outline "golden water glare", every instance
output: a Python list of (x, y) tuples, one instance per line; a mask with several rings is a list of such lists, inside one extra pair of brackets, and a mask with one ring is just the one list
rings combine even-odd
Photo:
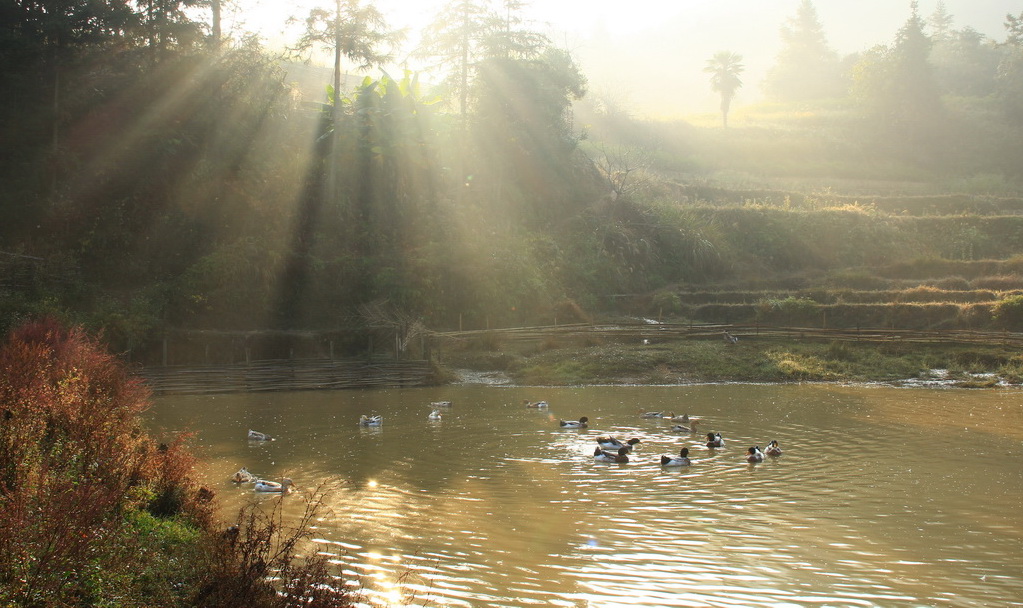
[[(199, 453), (229, 512), (253, 498), (251, 490), (226, 480), (240, 465), (267, 477), (291, 476), (305, 489), (333, 479), (327, 502), (330, 511), (315, 522), (315, 550), (331, 555), (348, 585), (359, 585), (370, 605), (507, 606), (820, 606), (1008, 605), (1023, 594), (1023, 523), (1014, 513), (1023, 496), (1023, 472), (1011, 455), (1019, 450), (1023, 415), (1017, 391), (977, 391), (825, 386), (734, 386), (543, 388), (552, 411), (527, 410), (520, 404), (538, 389), (479, 387), (161, 398), (151, 414), (155, 429), (198, 428)], [(705, 449), (703, 436), (674, 434), (668, 421), (641, 419), (636, 412), (656, 409), (688, 411), (727, 439), (724, 449)], [(627, 464), (593, 462), (594, 438), (605, 433), (642, 439)], [(785, 454), (751, 466), (743, 458), (747, 445), (763, 445), (778, 438)], [(679, 471), (660, 467), (658, 457), (688, 445), (694, 465)], [(239, 434), (248, 428), (275, 428), (279, 441), (252, 446)], [(385, 414), (385, 424), (367, 433), (354, 422), (367, 410)], [(427, 423), (430, 401), (454, 400), (441, 423)], [(556, 421), (588, 415), (589, 429), (562, 430)], [(286, 509), (301, 513), (305, 499), (300, 494), (284, 497)]]

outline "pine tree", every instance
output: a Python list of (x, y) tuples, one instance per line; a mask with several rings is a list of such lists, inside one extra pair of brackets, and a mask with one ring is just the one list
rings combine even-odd
[(811, 0), (802, 0), (796, 15), (788, 20), (781, 28), (782, 48), (774, 66), (766, 77), (764, 87), (768, 97), (782, 101), (798, 101), (834, 97), (844, 94), (844, 84), (841, 77), (837, 53), (829, 47), (815, 8)]

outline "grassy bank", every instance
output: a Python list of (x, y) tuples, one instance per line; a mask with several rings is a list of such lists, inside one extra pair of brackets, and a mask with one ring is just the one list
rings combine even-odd
[(783, 382), (806, 381), (857, 382), (891, 382), (932, 376), (931, 370), (943, 369), (962, 386), (993, 386), (999, 381), (1017, 384), (1023, 381), (1023, 357), (1016, 351), (995, 345), (987, 346), (926, 345), (897, 343), (875, 344), (836, 342), (784, 342), (768, 340), (743, 340), (736, 344), (705, 340), (681, 340), (654, 344), (624, 344), (537, 348), (521, 351), (468, 349), (442, 353), (442, 361), (446, 367), (505, 372), (516, 383), (527, 385), (640, 384), (666, 384), (700, 382)]

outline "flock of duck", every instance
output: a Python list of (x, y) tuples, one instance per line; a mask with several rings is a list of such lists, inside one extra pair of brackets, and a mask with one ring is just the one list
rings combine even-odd
[[(593, 460), (601, 462), (627, 463), (634, 446), (642, 442), (638, 437), (622, 441), (610, 435), (603, 435), (596, 438), (597, 445), (593, 454)], [(288, 477), (279, 482), (257, 478), (243, 467), (231, 479), (238, 484), (252, 483), (255, 492), (289, 494), (296, 485)], [(678, 423), (671, 427), (672, 432), (695, 433), (700, 419), (686, 414), (677, 417), (673, 412), (658, 412), (642, 412), (642, 418), (667, 420)], [(777, 440), (771, 440), (763, 452), (758, 445), (748, 448), (745, 459), (750, 463), (763, 462), (766, 456), (775, 457), (783, 453)], [(688, 447), (682, 447), (677, 455), (660, 455), (661, 467), (682, 467), (691, 465)], [(437, 421), (442, 419), (442, 409), (452, 407), (452, 401), (431, 402), (431, 413), (427, 416), (428, 420)], [(559, 420), (560, 428), (577, 429), (588, 428), (589, 417), (584, 416), (576, 420)], [(706, 434), (706, 447), (710, 449), (724, 448), (725, 442), (720, 432)], [(383, 426), (382, 415), (361, 415), (359, 421), (359, 426), (370, 427)], [(275, 440), (270, 435), (250, 429), (247, 436), (250, 441), (263, 442)], [(547, 409), (550, 405), (545, 401), (524, 401), (526, 408)]]
[[(636, 444), (641, 443), (641, 439), (633, 438), (625, 442), (608, 435), (597, 437), (597, 446), (593, 452), (594, 461), (624, 463), (630, 462), (628, 455)], [(684, 414), (678, 417), (672, 412), (646, 412), (641, 414), (642, 418), (663, 419), (681, 423), (670, 428), (675, 432), (696, 432), (699, 418)], [(765, 456), (779, 456), (783, 453), (777, 440), (771, 440), (764, 451), (760, 449), (759, 445), (748, 448), (745, 456), (748, 463), (764, 462)], [(679, 467), (692, 465), (688, 447), (682, 447), (678, 455), (660, 455), (660, 465), (664, 467)], [(706, 435), (706, 447), (710, 449), (724, 448), (725, 442), (720, 433), (711, 432)], [(588, 419), (584, 416), (577, 421), (561, 421), (561, 426), (567, 428), (587, 428)]]

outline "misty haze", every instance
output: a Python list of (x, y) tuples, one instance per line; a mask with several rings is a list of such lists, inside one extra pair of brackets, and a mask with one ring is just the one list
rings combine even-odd
[(5, 0), (0, 14), (0, 427), (0, 604), (7, 606), (622, 606), (997, 606), (1023, 598), (1018, 505), (1023, 498), (1023, 469), (1013, 465), (1023, 423), (1023, 16), (1019, 3), (989, 0), (661, 2), (470, 0)]

